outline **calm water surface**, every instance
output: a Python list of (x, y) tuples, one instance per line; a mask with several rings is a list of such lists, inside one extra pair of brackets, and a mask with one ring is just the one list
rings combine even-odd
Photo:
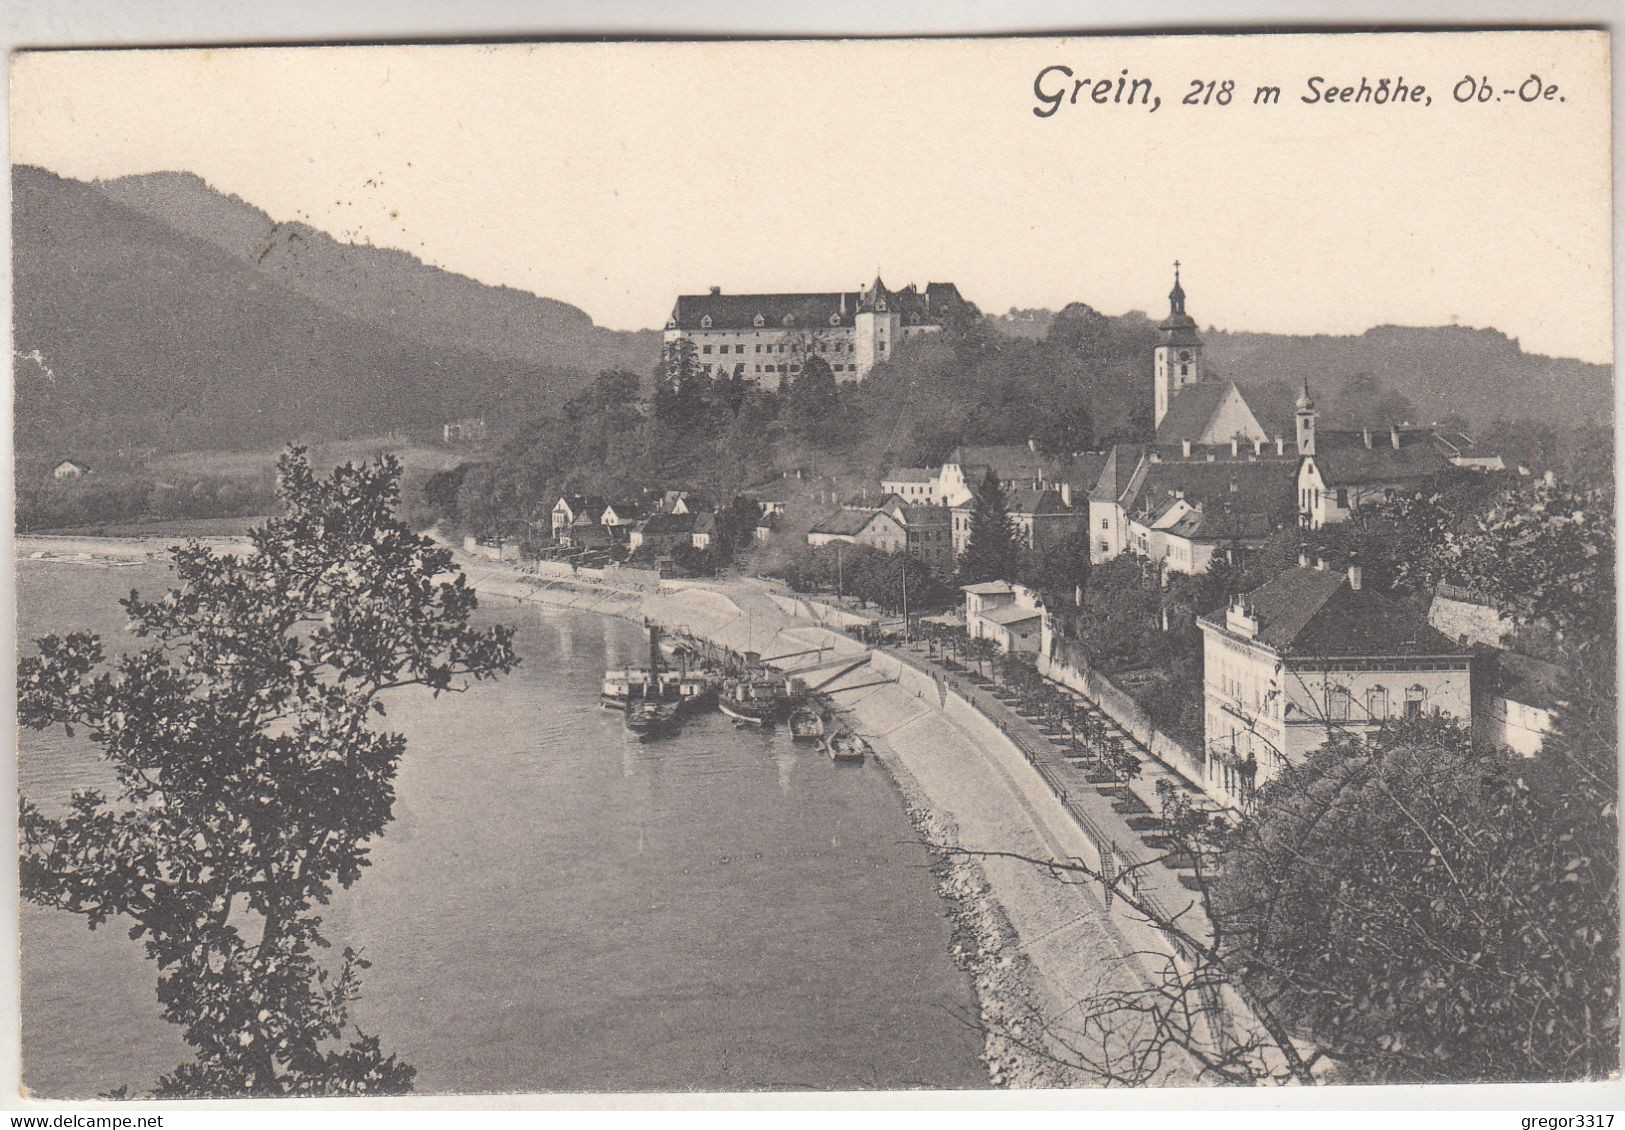
[[(479, 615), (516, 624), (523, 666), (509, 679), (437, 700), (412, 691), (393, 698), (388, 721), (410, 738), (398, 781), (396, 814), (360, 882), (326, 909), (326, 932), (336, 948), (357, 945), (371, 962), (353, 1018), (418, 1069), (419, 1091), (603, 1090), (985, 1086), (978, 1038), (955, 1017), (971, 1008), (969, 985), (947, 957), (948, 925), (896, 795), (877, 766), (837, 767), (781, 732), (740, 732), (718, 714), (692, 719), (678, 738), (639, 745), (596, 700), (601, 669), (645, 655), (643, 633), (626, 621), (492, 602)], [(117, 919), (92, 934), (77, 917), (24, 904), (21, 909), (24, 1082), (43, 1096), (89, 1096), (126, 1083), (137, 1093), (188, 1056), (177, 1030), (157, 1017), (154, 967)], [(165, 584), (162, 566), (110, 569), (23, 561), (18, 565), (21, 637), (86, 627), (129, 647), (116, 596)], [(24, 796), (55, 811), (75, 786), (111, 787), (111, 774), (82, 739), (23, 732), (18, 773)]]

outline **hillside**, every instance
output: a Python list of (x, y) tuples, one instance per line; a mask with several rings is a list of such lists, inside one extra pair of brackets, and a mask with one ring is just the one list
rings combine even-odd
[[(1498, 418), (1559, 424), (1612, 422), (1612, 370), (1607, 366), (1524, 353), (1517, 342), (1496, 330), (1450, 326), (1430, 327), (1379, 326), (1358, 335), (1290, 335), (1202, 330), (1210, 364), (1216, 372), (1239, 382), (1269, 427), (1291, 432), (1292, 400), (1306, 376), (1330, 426), (1359, 426), (1367, 422), (1390, 422), (1382, 413), (1391, 408), (1418, 422), (1460, 417), (1481, 431)], [(1045, 310), (1020, 310), (987, 319), (1000, 333), (1020, 339), (1041, 338), (1055, 316)]]
[(658, 334), (603, 331), (572, 306), (465, 279), (397, 252), (342, 243), (300, 224), (282, 224), (184, 174), (158, 174), (89, 185), (28, 166), (13, 168), (17, 444), (20, 454), (145, 449), (252, 447), (303, 435), (338, 436), (388, 429), (424, 430), (452, 417), (509, 414), (557, 405), (602, 368), (622, 366), (646, 373), (658, 353)]

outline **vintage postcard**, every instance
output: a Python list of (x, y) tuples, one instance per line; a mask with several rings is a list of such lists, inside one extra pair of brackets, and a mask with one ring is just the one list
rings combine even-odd
[(10, 60), (22, 1085), (41, 1099), (1325, 1085), (1609, 1080), (1620, 1069), (1609, 38), (1591, 31), (573, 43), (20, 52)]

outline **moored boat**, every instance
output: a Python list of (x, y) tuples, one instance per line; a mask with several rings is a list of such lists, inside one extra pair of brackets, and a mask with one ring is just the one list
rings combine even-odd
[(645, 740), (674, 732), (677, 727), (678, 707), (677, 703), (666, 703), (653, 700), (631, 703), (626, 710), (625, 723), (627, 729)]
[(823, 744), (826, 752), (832, 761), (838, 763), (862, 763), (869, 750), (868, 743), (862, 738), (849, 732), (841, 731), (832, 734), (825, 738)]
[(605, 671), (601, 685), (601, 705), (610, 709), (625, 709), (630, 702), (658, 697), (649, 693), (652, 680), (648, 667), (629, 666)]
[(719, 709), (727, 716), (742, 724), (760, 726), (773, 724), (783, 718), (790, 705), (789, 689), (783, 677), (759, 676), (733, 679), (725, 684), (718, 700)]
[(812, 705), (804, 704), (795, 708), (790, 714), (789, 725), (793, 742), (817, 742), (824, 736), (826, 728), (822, 713)]

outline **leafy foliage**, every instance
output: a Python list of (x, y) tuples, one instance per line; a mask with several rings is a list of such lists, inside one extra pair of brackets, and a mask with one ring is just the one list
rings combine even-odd
[(1618, 929), (1613, 804), (1565, 818), (1577, 797), (1573, 767), (1564, 759), (1541, 759), (1534, 764), (1473, 748), (1464, 730), (1443, 718), (1398, 723), (1368, 741), (1340, 736), (1266, 785), (1257, 810), (1226, 853), (1214, 905), (1235, 962), (1294, 1027), (1339, 1064), (1340, 1078), (1367, 1083), (1596, 1078), (1618, 1067)]
[(91, 928), (124, 917), (159, 967), (158, 996), (165, 1018), (183, 1027), (197, 1058), (159, 1081), (160, 1096), (381, 1093), (408, 1090), (414, 1071), (363, 1033), (340, 1045), (365, 961), (347, 949), (335, 975), (317, 961), (314, 950), (327, 945), (312, 907), (359, 879), (372, 840), (391, 820), (395, 773), (406, 746), (402, 735), (372, 728), (390, 690), (419, 685), (439, 694), (508, 672), (516, 663), (509, 628), (472, 629), (475, 595), (453, 570), (449, 552), (414, 534), (396, 519), (398, 465), (392, 457), (316, 479), (301, 448), (278, 462), (278, 492), (286, 514), (252, 531), (252, 553), (223, 555), (195, 542), (172, 551), (179, 585), (155, 600), (133, 593), (124, 602), (134, 634), (152, 644), (109, 662), (99, 639), (84, 633), (46, 637), (18, 667), (19, 721), (30, 728), (83, 729), (118, 773), (117, 802), (94, 791), (76, 792), (64, 816), (21, 802), (21, 892), (32, 901), (83, 915)]

